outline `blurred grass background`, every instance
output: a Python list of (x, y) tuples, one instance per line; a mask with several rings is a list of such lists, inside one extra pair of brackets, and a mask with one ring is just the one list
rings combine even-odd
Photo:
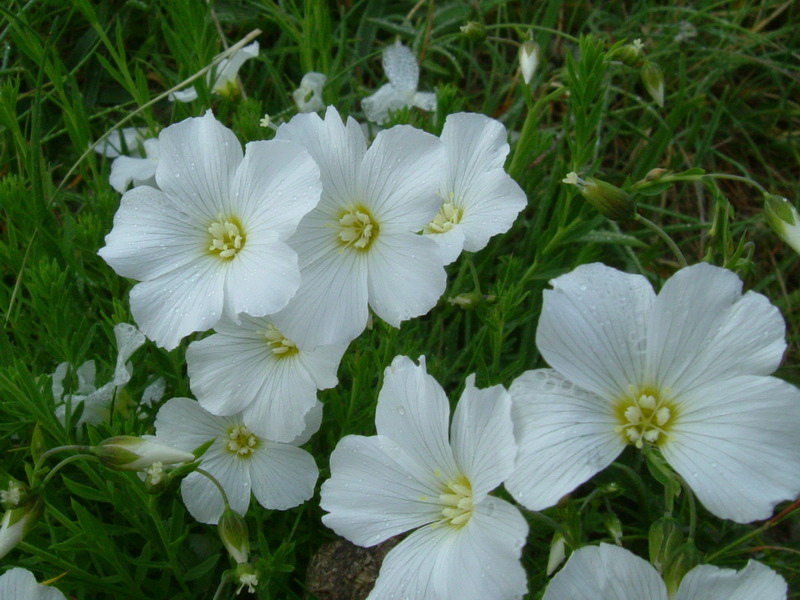
[[(429, 370), (456, 399), (467, 373), (476, 372), (478, 386), (510, 382), (524, 370), (543, 365), (533, 342), (542, 291), (549, 279), (586, 262), (598, 260), (633, 272), (642, 270), (656, 285), (678, 268), (676, 260), (654, 234), (637, 223), (608, 222), (560, 180), (572, 169), (619, 185), (640, 179), (656, 166), (677, 171), (692, 167), (749, 178), (796, 203), (800, 181), (800, 36), (800, 6), (791, 1), (582, 3), (578, 2), (389, 2), (373, 0), (325, 2), (134, 0), (9, 0), (0, 7), (0, 249), (2, 332), (0, 336), (0, 471), (22, 478), (33, 426), (40, 422), (49, 446), (75, 441), (53, 417), (49, 375), (59, 362), (97, 361), (99, 382), (110, 378), (115, 360), (113, 324), (132, 321), (126, 295), (133, 283), (118, 277), (97, 255), (120, 199), (108, 183), (110, 160), (85, 150), (120, 120), (208, 64), (214, 56), (258, 27), (261, 53), (240, 70), (243, 93), (236, 99), (215, 96), (200, 77), (198, 100), (188, 104), (160, 101), (141, 111), (129, 124), (148, 128), (151, 133), (209, 108), (244, 141), (271, 137), (273, 131), (258, 126), (265, 113), (277, 124), (296, 113), (291, 94), (308, 70), (326, 73), (325, 102), (363, 122), (360, 100), (386, 82), (380, 63), (381, 49), (398, 37), (421, 58), (420, 90), (439, 92), (437, 114), (405, 109), (392, 118), (439, 134), (446, 114), (464, 109), (502, 120), (510, 132), (530, 131), (511, 147), (510, 171), (527, 193), (530, 205), (511, 230), (475, 255), (465, 255), (450, 267), (447, 292), (433, 312), (396, 330), (379, 322), (352, 344), (339, 370), (340, 386), (320, 394), (327, 407), (323, 428), (309, 445), (325, 477), (329, 453), (345, 433), (374, 434), (374, 405), (383, 370), (396, 354), (427, 355)], [(193, 523), (175, 493), (155, 498), (142, 494), (135, 477), (78, 464), (63, 472), (63, 486), (49, 487), (47, 517), (5, 562), (32, 569), (40, 580), (65, 574), (57, 585), (73, 598), (212, 598), (227, 563), (213, 529)], [(719, 179), (716, 191), (699, 183), (678, 184), (658, 195), (640, 199), (640, 212), (672, 234), (691, 264), (704, 259), (727, 266), (742, 241), (751, 258), (734, 264), (748, 287), (767, 295), (786, 317), (789, 348), (780, 376), (799, 384), (800, 298), (797, 255), (773, 234), (763, 219), (761, 193), (743, 181)], [(636, 456), (626, 457), (634, 472), (611, 468), (576, 492), (577, 500), (550, 512), (586, 540), (609, 539), (605, 524), (612, 513), (622, 519), (626, 543), (640, 550), (649, 517), (657, 516), (658, 488), (641, 475)], [(314, 501), (285, 514), (253, 508), (248, 516), (265, 572), (259, 598), (302, 598), (309, 555), (335, 536), (323, 527)], [(139, 421), (129, 407), (157, 376), (167, 379), (167, 397), (190, 395), (183, 354), (187, 342), (170, 354), (149, 343), (134, 356), (134, 378), (118, 400), (110, 423), (87, 433), (92, 440), (115, 434), (148, 432), (152, 420)], [(716, 561), (740, 568), (748, 557), (758, 557), (800, 589), (799, 520), (795, 517)], [(614, 43), (642, 38), (645, 52), (665, 73), (665, 107), (652, 103), (634, 68), (601, 59)], [(542, 590), (551, 530), (534, 520), (525, 559), (533, 599)], [(752, 529), (701, 515), (699, 548), (710, 553)], [(542, 61), (528, 90), (518, 71), (517, 47), (531, 32), (542, 49)], [(481, 299), (468, 311), (447, 300), (475, 291)], [(470, 21), (481, 25), (485, 39), (471, 39), (459, 29)]]

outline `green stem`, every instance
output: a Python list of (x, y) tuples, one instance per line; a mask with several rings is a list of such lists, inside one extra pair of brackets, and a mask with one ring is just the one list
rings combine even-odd
[(52, 470), (48, 472), (41, 484), (40, 488), (44, 488), (53, 476), (62, 468), (67, 465), (80, 459), (88, 459), (98, 461), (97, 457), (91, 454), (77, 454), (66, 458), (59, 462)]
[(684, 491), (685, 496), (689, 504), (689, 529), (687, 539), (688, 542), (693, 543), (697, 525), (697, 511), (696, 502), (693, 491), (691, 489), (682, 478), (680, 478)]
[(53, 448), (42, 453), (34, 465), (32, 487), (36, 483), (37, 476), (45, 461), (50, 457), (59, 452), (73, 450), (84, 452), (89, 452), (91, 447), (84, 445), (65, 445)]
[(741, 182), (746, 183), (756, 188), (763, 194), (767, 194), (768, 192), (765, 188), (755, 181), (746, 177), (736, 175), (720, 173), (712, 173), (704, 175), (704, 177), (719, 179), (724, 179), (737, 181)]
[(548, 526), (561, 535), (564, 539), (566, 544), (572, 549), (576, 549), (576, 543), (561, 525), (553, 519), (538, 511), (526, 511), (527, 514), (530, 515), (540, 522)]
[(221, 600), (222, 594), (226, 588), (227, 584), (232, 578), (231, 573), (227, 571), (223, 576), (217, 589), (214, 595), (212, 600)]
[(217, 488), (221, 494), (225, 508), (227, 509), (229, 508), (229, 504), (227, 495), (224, 489), (216, 478), (208, 472), (202, 469), (198, 468), (195, 471), (209, 479)]
[(682, 268), (687, 267), (688, 263), (682, 252), (671, 238), (663, 229), (653, 222), (639, 214), (636, 212), (634, 219), (642, 223), (656, 233), (668, 246), (676, 257), (681, 267)]

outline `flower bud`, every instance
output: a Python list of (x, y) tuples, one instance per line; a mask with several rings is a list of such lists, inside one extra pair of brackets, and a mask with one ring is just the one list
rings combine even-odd
[(648, 537), (650, 561), (657, 570), (661, 573), (671, 564), (678, 548), (680, 547), (684, 540), (683, 533), (680, 523), (673, 517), (669, 515), (665, 516), (653, 522), (650, 528)]
[(612, 220), (629, 220), (633, 218), (635, 213), (635, 203), (629, 194), (614, 185), (598, 179), (590, 177), (585, 180), (572, 171), (561, 182), (576, 186), (583, 197), (602, 214)]
[(24, 506), (19, 508), (8, 510), (3, 514), (2, 521), (0, 521), (0, 558), (4, 557), (8, 552), (16, 546), (33, 527), (43, 511), (43, 503), (38, 497)]
[(800, 216), (796, 208), (785, 198), (771, 194), (765, 194), (764, 198), (765, 202), (764, 207), (765, 215), (769, 224), (778, 236), (785, 242), (793, 248), (796, 252), (800, 253)]
[(632, 44), (627, 44), (618, 49), (614, 54), (614, 58), (618, 59), (625, 64), (632, 67), (639, 67), (642, 63), (644, 59), (644, 54), (642, 50), (643, 45), (640, 39), (635, 39)]
[(564, 560), (566, 555), (565, 552), (565, 541), (562, 535), (558, 533), (555, 533), (550, 548), (546, 570), (546, 574), (549, 576), (553, 573)]
[(662, 71), (658, 65), (650, 61), (646, 61), (642, 67), (640, 73), (642, 81), (646, 89), (658, 106), (664, 107), (664, 77)]
[(662, 168), (654, 168), (649, 171), (644, 177), (644, 181), (649, 182), (657, 181), (662, 177), (670, 172), (669, 170)]
[(461, 32), (468, 38), (477, 42), (481, 42), (485, 40), (487, 36), (486, 30), (483, 24), (473, 21), (469, 21), (468, 23), (460, 27)]
[(102, 441), (98, 446), (92, 448), (92, 452), (96, 455), (105, 466), (119, 470), (143, 470), (158, 462), (166, 464), (195, 461), (193, 454), (176, 449), (156, 441), (133, 436), (116, 436)]
[(539, 45), (531, 39), (523, 43), (519, 49), (519, 61), (523, 79), (526, 84), (529, 84), (539, 65), (541, 51)]
[(604, 523), (607, 530), (613, 538), (616, 545), (621, 546), (623, 534), (622, 524), (619, 518), (616, 515), (612, 514), (606, 518)]
[(243, 517), (229, 507), (227, 507), (221, 516), (218, 523), (218, 533), (222, 542), (229, 554), (238, 564), (247, 563), (250, 546), (249, 543), (249, 536), (246, 523)]
[(702, 556), (692, 542), (687, 541), (679, 546), (676, 550), (669, 565), (664, 570), (662, 575), (667, 587), (670, 599), (676, 594), (680, 584), (684, 577), (689, 571), (702, 562)]

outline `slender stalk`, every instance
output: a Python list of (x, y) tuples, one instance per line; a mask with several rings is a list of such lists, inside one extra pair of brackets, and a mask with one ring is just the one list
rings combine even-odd
[(61, 461), (50, 471), (47, 474), (42, 482), (40, 487), (45, 487), (52, 477), (62, 468), (66, 465), (81, 459), (98, 460), (97, 457), (91, 454), (77, 454), (66, 458)]
[(682, 268), (688, 266), (688, 263), (685, 257), (679, 248), (668, 234), (660, 227), (656, 224), (640, 214), (636, 213), (635, 220), (640, 222), (655, 232), (667, 245), (676, 257), (679, 263)]
[(202, 469), (198, 468), (196, 472), (203, 475), (211, 481), (218, 489), (222, 496), (224, 505), (226, 509), (229, 508), (229, 504), (227, 495), (224, 489), (216, 478), (208, 472)]

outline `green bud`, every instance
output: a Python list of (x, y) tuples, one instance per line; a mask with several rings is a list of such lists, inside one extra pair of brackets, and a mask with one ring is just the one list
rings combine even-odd
[(468, 38), (477, 42), (481, 42), (485, 40), (487, 36), (487, 33), (484, 25), (478, 22), (470, 21), (468, 23), (460, 27), (461, 32)]
[(640, 39), (635, 39), (632, 44), (627, 44), (621, 47), (613, 54), (613, 58), (617, 59), (629, 66), (634, 67), (639, 67), (644, 60), (643, 45)]
[(687, 541), (679, 546), (675, 551), (672, 560), (662, 574), (664, 580), (667, 586), (669, 596), (672, 597), (676, 594), (680, 584), (685, 575), (702, 561), (702, 556), (693, 543)]
[(636, 205), (629, 194), (621, 189), (607, 182), (591, 177), (584, 180), (574, 172), (570, 172), (561, 182), (576, 186), (583, 197), (602, 214), (609, 219), (619, 221), (630, 220), (634, 218)]
[(35, 498), (24, 506), (15, 509), (7, 510), (3, 515), (0, 525), (0, 558), (4, 557), (9, 551), (15, 547), (34, 526), (43, 512), (44, 504), (41, 499)]
[(616, 545), (621, 546), (623, 534), (622, 524), (619, 518), (616, 515), (612, 514), (605, 519), (605, 527), (612, 537)]
[(675, 518), (670, 515), (667, 515), (655, 521), (650, 527), (648, 538), (649, 546), (649, 553), (650, 561), (657, 570), (661, 573), (671, 564), (678, 549), (683, 544), (684, 538), (681, 524)]
[(547, 575), (550, 576), (564, 560), (566, 555), (565, 550), (565, 541), (563, 537), (560, 533), (555, 533), (551, 543), (546, 571)]
[(229, 507), (226, 507), (218, 523), (218, 533), (223, 544), (232, 558), (239, 564), (247, 563), (250, 546), (249, 543), (249, 535), (246, 523), (243, 517)]
[(523, 79), (526, 84), (530, 83), (540, 63), (541, 50), (538, 44), (531, 39), (520, 45), (518, 57)]
[(641, 68), (640, 73), (642, 81), (647, 91), (658, 106), (664, 107), (664, 77), (662, 71), (658, 65), (650, 61), (646, 61)]
[(37, 422), (32, 433), (30, 446), (33, 462), (36, 463), (41, 455), (43, 454), (46, 448), (44, 437), (42, 430), (41, 423)]
[(771, 194), (764, 194), (764, 210), (766, 218), (770, 226), (781, 239), (793, 248), (796, 252), (800, 253), (800, 216), (796, 208), (785, 198)]
[(110, 468), (118, 470), (130, 470), (137, 471), (146, 469), (156, 462), (167, 464), (195, 461), (193, 454), (176, 449), (156, 441), (133, 436), (116, 436), (102, 441), (98, 446), (92, 448), (91, 451), (100, 459), (101, 463)]
[(662, 168), (654, 168), (649, 171), (644, 177), (644, 181), (649, 182), (653, 182), (658, 180), (662, 177), (670, 172), (669, 170)]

